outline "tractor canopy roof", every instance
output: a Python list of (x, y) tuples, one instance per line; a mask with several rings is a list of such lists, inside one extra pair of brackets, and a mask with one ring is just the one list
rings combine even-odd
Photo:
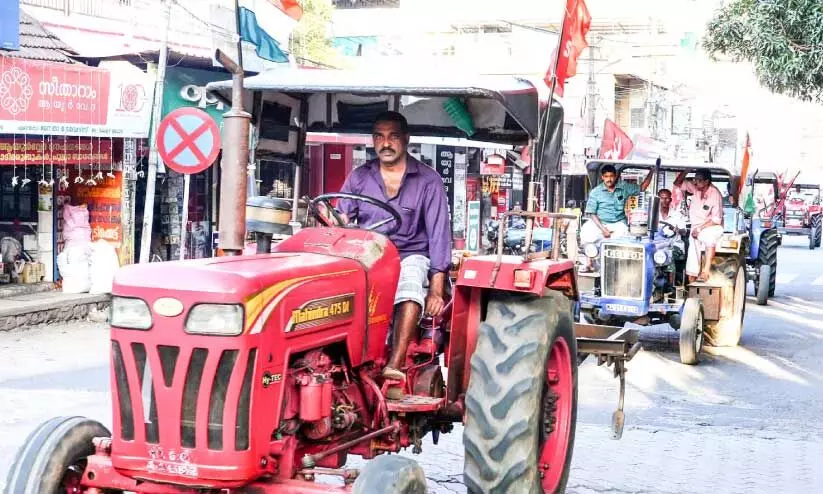
[(755, 184), (777, 184), (779, 180), (777, 173), (766, 171), (758, 171), (753, 178)]
[[(544, 120), (548, 90), (525, 79), (509, 76), (490, 76), (438, 73), (419, 70), (410, 70), (402, 72), (290, 69), (275, 69), (244, 79), (244, 107), (253, 117), (253, 122), (259, 123), (261, 144), (277, 148), (281, 154), (297, 153), (297, 134), (301, 131), (323, 133), (363, 134), (370, 135), (374, 118), (378, 113), (388, 110), (398, 111), (406, 117), (411, 135), (424, 136), (467, 138), (477, 141), (514, 145), (527, 145), (537, 137), (542, 114)], [(553, 98), (549, 125), (546, 129), (541, 162), (550, 167), (559, 167), (562, 141), (563, 110), (559, 102)], [(208, 91), (227, 103), (231, 103), (232, 81), (219, 81), (208, 84)], [(306, 122), (305, 128), (294, 127), (302, 120)], [(305, 111), (305, 120), (299, 117)]]
[[(726, 182), (730, 180), (736, 181), (739, 177), (738, 173), (735, 168), (720, 164), (710, 163), (668, 162), (661, 159), (660, 166), (660, 171), (665, 172), (680, 172), (684, 171), (691, 172), (700, 169), (708, 170), (712, 175), (713, 180), (717, 180)], [(586, 165), (590, 183), (593, 185), (600, 183), (600, 171), (603, 166), (608, 165), (613, 165), (616, 169), (619, 176), (624, 169), (641, 170), (653, 170), (656, 166), (656, 160), (618, 160), (594, 159), (587, 161)]]

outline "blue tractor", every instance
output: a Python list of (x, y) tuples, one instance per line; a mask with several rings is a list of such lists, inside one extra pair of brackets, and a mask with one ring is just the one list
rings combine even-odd
[(725, 232), (718, 243), (709, 281), (688, 283), (684, 271), (691, 225), (686, 225), (686, 234), (679, 238), (678, 226), (660, 220), (659, 210), (658, 185), (664, 178), (674, 178), (678, 173), (703, 168), (711, 171), (713, 183), (723, 191), (730, 191), (739, 178), (732, 169), (714, 164), (663, 164), (659, 159), (655, 162), (594, 160), (587, 163), (587, 169), (592, 186), (599, 184), (601, 167), (607, 164), (615, 165), (621, 180), (654, 172), (651, 189), (628, 201), (629, 235), (621, 238), (610, 238), (580, 246), (594, 266), (593, 272), (578, 272), (578, 287), (580, 291), (580, 314), (584, 322), (594, 325), (623, 326), (628, 322), (644, 326), (666, 323), (679, 332), (680, 361), (690, 365), (698, 364), (704, 342), (716, 346), (736, 346), (741, 338), (745, 308), (747, 275), (746, 261), (750, 251), (750, 239), (743, 211), (736, 207), (737, 199), (726, 199), (724, 224)]
[(746, 223), (749, 233), (751, 248), (748, 253), (746, 260), (748, 276), (753, 282), (758, 305), (766, 305), (769, 298), (774, 296), (776, 287), (777, 263), (778, 249), (782, 242), (782, 238), (778, 228), (783, 225), (777, 216), (778, 212), (776, 206), (781, 201), (778, 177), (774, 172), (756, 172), (749, 178), (750, 192), (764, 200), (763, 204), (753, 200), (755, 210), (746, 212)]

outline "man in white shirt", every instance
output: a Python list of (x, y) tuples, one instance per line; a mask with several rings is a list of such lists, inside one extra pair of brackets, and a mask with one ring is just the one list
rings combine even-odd
[[(660, 203), (659, 212), (659, 222), (664, 222), (670, 225), (676, 230), (676, 234), (672, 241), (672, 251), (673, 263), (667, 268), (670, 278), (670, 282), (674, 282), (674, 274), (676, 270), (675, 262), (681, 262), (685, 257), (685, 246), (683, 238), (686, 234), (686, 228), (687, 224), (686, 219), (677, 209), (672, 207), (672, 192), (668, 189), (659, 189), (658, 195)], [(658, 238), (663, 238), (661, 230), (665, 226), (661, 224), (657, 234)]]

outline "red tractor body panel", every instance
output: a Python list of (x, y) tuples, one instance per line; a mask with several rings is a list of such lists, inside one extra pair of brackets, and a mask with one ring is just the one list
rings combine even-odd
[[(290, 355), (335, 344), (345, 347), (347, 360), (355, 367), (368, 360), (385, 360), (385, 345), (399, 273), (399, 256), (394, 246), (381, 235), (362, 230), (306, 229), (278, 246), (282, 253), (131, 266), (120, 271), (114, 281), (113, 296), (142, 298), (152, 310), (153, 326), (148, 330), (112, 328), (112, 382), (114, 413), (111, 463), (118, 472), (133, 478), (193, 486), (228, 487), (244, 485), (266, 472), (272, 473), (267, 459), (275, 442), (272, 435), (286, 414), (320, 420), (312, 406), (316, 397), (323, 395), (317, 404), (327, 404), (332, 389), (309, 383), (301, 388), (312, 401), (301, 404), (287, 373)], [(236, 336), (197, 335), (185, 332), (186, 319), (193, 306), (206, 303), (244, 305), (243, 333)], [(158, 314), (154, 303), (167, 296), (182, 302), (183, 311), (170, 317)], [(279, 468), (293, 469), (291, 456)], [(353, 391), (351, 400), (360, 401), (360, 395)], [(286, 408), (286, 394), (293, 394)], [(287, 478), (293, 473), (280, 471)]]
[[(478, 256), (466, 258), (463, 262), (455, 286), (452, 311), (450, 342), (445, 358), (446, 365), (449, 369), (447, 388), (447, 402), (458, 402), (468, 387), (470, 374), (469, 357), (473, 354), (477, 339), (484, 305), (483, 292), (490, 289), (520, 293), (528, 293), (538, 296), (542, 296), (546, 288), (562, 291), (575, 300), (578, 295), (573, 263), (569, 260), (537, 260), (525, 263), (521, 256), (503, 256), (499, 265), (497, 256)], [(526, 284), (517, 285), (521, 278)], [(520, 273), (520, 279), (516, 279), (516, 273)]]

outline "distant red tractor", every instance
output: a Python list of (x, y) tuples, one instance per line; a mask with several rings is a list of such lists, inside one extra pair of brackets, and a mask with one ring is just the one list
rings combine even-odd
[(782, 235), (800, 235), (809, 237), (809, 250), (821, 246), (821, 237), (823, 237), (823, 226), (821, 222), (823, 215), (823, 209), (821, 205), (820, 186), (816, 184), (795, 184), (788, 192), (783, 209), (782, 219), (783, 223), (779, 230)]
[[(386, 202), (363, 196), (345, 196), (385, 211), (390, 231), (373, 232), (377, 225), (343, 226), (323, 213), (340, 194), (331, 194), (308, 201), (309, 216), (320, 226), (304, 228), (277, 244), (273, 253), (130, 266), (119, 271), (114, 284), (111, 318), (111, 381), (113, 416), (111, 432), (98, 422), (77, 416), (48, 420), (30, 435), (11, 467), (6, 487), (8, 494), (101, 493), (128, 492), (160, 494), (229, 493), (281, 494), (353, 492), (361, 494), (426, 493), (425, 476), (413, 460), (391, 454), (409, 447), (419, 454), (424, 436), (430, 433), (434, 443), (456, 423), (464, 422), (465, 482), (470, 493), (563, 492), (569, 476), (576, 426), (578, 363), (590, 355), (613, 368), (620, 381), (619, 407), (614, 416), (616, 438), (622, 433), (625, 365), (640, 349), (635, 330), (573, 324), (573, 307), (577, 294), (573, 263), (552, 253), (475, 257), (463, 260), (444, 313), (421, 321), (418, 335), (406, 354), (406, 382), (387, 381), (380, 375), (389, 355), (388, 343), (400, 266), (399, 253), (387, 236), (403, 226), (403, 218)], [(406, 80), (359, 79), (341, 71), (277, 71), (248, 79), (247, 87), (262, 92), (265, 101), (274, 91), (281, 102), (295, 100), (300, 115), (327, 118), (332, 109), (306, 107), (310, 101), (321, 106), (349, 94), (398, 102), (407, 95), (426, 100), (460, 95), (481, 109), (494, 107), (509, 127), (496, 137), (474, 117), (486, 139), (533, 139), (537, 134), (538, 89), (522, 80), (506, 79), (499, 85), (440, 83), (411, 88)], [(361, 472), (345, 468), (350, 453), (372, 460)], [(314, 482), (321, 475), (337, 476), (343, 481), (337, 486)], [(529, 221), (565, 216), (523, 211)], [(402, 386), (401, 400), (386, 399), (390, 386)], [(546, 126), (562, 130), (561, 121)], [(421, 133), (434, 126), (411, 128)], [(441, 126), (436, 132), (458, 132)]]

